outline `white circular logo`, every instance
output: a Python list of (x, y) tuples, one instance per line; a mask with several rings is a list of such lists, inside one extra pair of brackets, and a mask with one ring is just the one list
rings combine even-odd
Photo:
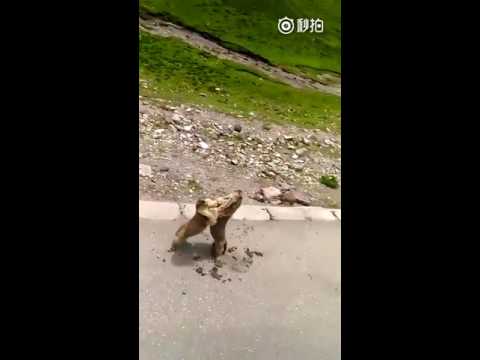
[(283, 34), (289, 34), (293, 32), (294, 28), (294, 23), (293, 19), (287, 18), (289, 17), (285, 17), (278, 20), (278, 31)]

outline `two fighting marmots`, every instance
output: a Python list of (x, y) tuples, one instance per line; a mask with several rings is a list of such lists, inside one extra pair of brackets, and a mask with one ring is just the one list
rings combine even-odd
[(175, 238), (172, 244), (172, 250), (185, 243), (189, 237), (199, 234), (208, 226), (210, 226), (210, 231), (214, 241), (212, 248), (212, 256), (217, 257), (225, 253), (227, 246), (225, 234), (225, 228), (228, 221), (238, 208), (240, 207), (242, 199), (242, 190), (237, 190), (226, 196), (213, 199), (199, 199), (196, 204), (196, 213), (189, 221), (181, 226), (175, 234)]

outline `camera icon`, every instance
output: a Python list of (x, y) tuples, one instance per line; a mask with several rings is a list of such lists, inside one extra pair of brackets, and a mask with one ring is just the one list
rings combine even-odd
[(294, 20), (287, 17), (285, 17), (278, 20), (278, 26), (277, 24), (278, 30), (281, 34), (289, 34), (293, 32), (294, 30)]

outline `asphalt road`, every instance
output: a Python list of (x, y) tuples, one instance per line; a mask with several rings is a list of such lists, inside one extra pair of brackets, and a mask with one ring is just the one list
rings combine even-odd
[[(340, 359), (340, 311), (341, 289), (340, 254), (340, 222), (278, 221), (231, 221), (227, 228), (228, 247), (237, 246), (237, 249), (223, 258), (225, 264), (217, 271), (223, 277), (218, 281), (207, 272), (215, 265), (209, 257), (211, 238), (207, 232), (190, 239), (190, 245), (175, 254), (167, 252), (179, 221), (159, 221), (140, 219), (140, 318), (139, 335), (141, 360), (167, 360), (268, 359), (327, 360)], [(249, 256), (244, 253), (247, 247), (262, 254)], [(199, 265), (207, 275), (203, 276), (195, 271)]]

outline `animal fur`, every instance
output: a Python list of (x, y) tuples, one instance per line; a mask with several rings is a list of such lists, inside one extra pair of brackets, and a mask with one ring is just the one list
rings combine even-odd
[(196, 213), (189, 221), (181, 226), (175, 234), (175, 238), (172, 244), (172, 250), (176, 250), (180, 246), (185, 243), (188, 238), (203, 232), (206, 227), (210, 225), (210, 231), (214, 241), (212, 248), (212, 255), (216, 257), (224, 254), (227, 248), (227, 244), (225, 234), (225, 228), (228, 221), (238, 208), (240, 207), (242, 199), (242, 190), (237, 190), (226, 196), (215, 199), (201, 199), (196, 202)]

